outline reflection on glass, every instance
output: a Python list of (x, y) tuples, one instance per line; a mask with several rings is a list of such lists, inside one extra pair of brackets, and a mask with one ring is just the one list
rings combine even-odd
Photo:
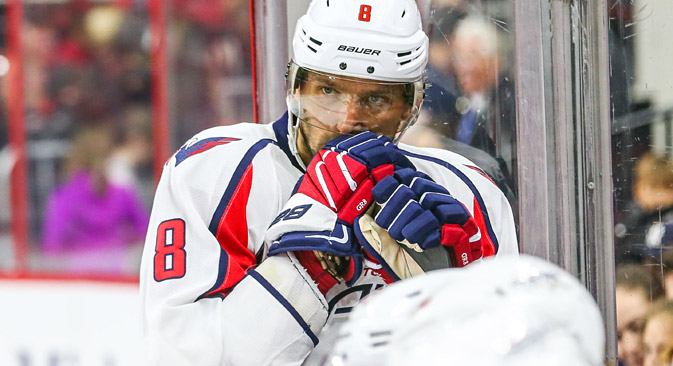
[(404, 141), (413, 144), (448, 149), (467, 157), (481, 167), (498, 185), (508, 198), (516, 217), (517, 213), (516, 184), (516, 110), (513, 77), (513, 38), (510, 33), (513, 5), (496, 2), (468, 1), (444, 1), (436, 0), (431, 2), (427, 18), (430, 43), (426, 94), (420, 117), (414, 128), (409, 131)]
[[(615, 249), (617, 273), (617, 320), (619, 336), (618, 352), (621, 365), (667, 365), (671, 362), (673, 334), (664, 330), (673, 327), (673, 307), (662, 299), (673, 297), (673, 165), (673, 120), (673, 72), (660, 61), (673, 56), (673, 49), (666, 37), (671, 26), (668, 14), (673, 10), (671, 2), (641, 1), (610, 1), (608, 5), (609, 16), (610, 78), (612, 122), (612, 152), (614, 197)], [(663, 284), (665, 296), (658, 296), (656, 289)], [(648, 280), (633, 285), (647, 276)]]

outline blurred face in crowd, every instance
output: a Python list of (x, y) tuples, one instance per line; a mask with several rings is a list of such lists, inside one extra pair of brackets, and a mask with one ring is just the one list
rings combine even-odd
[(452, 59), (453, 59), (451, 46), (449, 45), (449, 41), (444, 42), (433, 42), (429, 48), (428, 57), (429, 57), (428, 62), (430, 65), (442, 72), (448, 74), (452, 72)]
[(634, 200), (645, 212), (652, 212), (673, 207), (673, 163), (667, 156), (653, 153), (647, 153), (637, 161), (635, 169), (635, 183), (633, 187)]
[(467, 95), (490, 92), (496, 81), (497, 71), (497, 56), (496, 51), (485, 45), (483, 40), (477, 36), (454, 37), (453, 48), (454, 67), (458, 81), (462, 91)]
[(617, 287), (616, 292), (617, 323), (618, 341), (618, 357), (625, 365), (632, 366), (638, 366), (642, 365), (643, 354), (642, 353), (642, 340), (641, 333), (644, 321), (644, 317), (650, 306), (649, 302), (644, 291), (640, 289), (628, 289), (621, 287)]
[(298, 91), (296, 97), (301, 109), (298, 136), (298, 148), (301, 158), (306, 163), (329, 141), (339, 136), (347, 134), (355, 134), (365, 131), (370, 131), (393, 138), (400, 128), (402, 121), (408, 119), (411, 113), (410, 105), (404, 102), (404, 88), (402, 84), (381, 82), (354, 78), (347, 78), (325, 74), (309, 72)]
[(673, 206), (673, 188), (656, 186), (645, 181), (637, 181), (634, 186), (634, 198), (637, 204), (644, 210), (648, 212), (651, 212), (667, 208)]
[(673, 316), (667, 313), (660, 313), (647, 320), (643, 334), (644, 356), (644, 366), (669, 366), (665, 364), (662, 356), (673, 340)]
[(670, 300), (673, 299), (673, 271), (669, 271), (669, 272), (665, 274), (664, 281), (665, 295), (666, 299)]

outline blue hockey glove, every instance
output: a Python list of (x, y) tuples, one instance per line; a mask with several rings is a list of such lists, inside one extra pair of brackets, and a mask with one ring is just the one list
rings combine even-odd
[(419, 252), (442, 245), (448, 249), (451, 257), (452, 266), (462, 267), (482, 257), (481, 234), (475, 221), (465, 206), (449, 194), (447, 190), (429, 179), (425, 174), (407, 169), (403, 169), (382, 180), (373, 189), (373, 196), (381, 208), (375, 218), (376, 224), (385, 229), (392, 238)]
[[(325, 148), (334, 151), (347, 153), (354, 158), (366, 165), (371, 169), (378, 168), (388, 165), (394, 165), (397, 169), (408, 168), (414, 169), (415, 167), (399, 148), (386, 136), (378, 136), (371, 132), (364, 132), (354, 136), (341, 136), (332, 140), (326, 144)], [(381, 179), (385, 176), (392, 174), (389, 170), (386, 174), (380, 177)], [(376, 182), (380, 181), (379, 177), (375, 176)]]

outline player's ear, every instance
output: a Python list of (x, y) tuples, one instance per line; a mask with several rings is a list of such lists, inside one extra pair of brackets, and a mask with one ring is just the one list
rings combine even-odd
[(298, 84), (294, 90), (294, 94), (295, 98), (298, 98), (302, 96), (302, 94), (306, 94), (307, 92), (306, 81), (298, 83)]

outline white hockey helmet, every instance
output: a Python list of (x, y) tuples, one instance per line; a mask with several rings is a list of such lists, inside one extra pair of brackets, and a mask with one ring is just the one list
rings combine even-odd
[[(428, 57), (428, 39), (422, 28), (420, 13), (413, 0), (370, 0), (366, 2), (350, 0), (313, 0), (306, 13), (297, 22), (292, 44), (294, 55), (288, 71), (287, 100), (289, 113), (296, 118), (290, 118), (290, 136), (293, 141), (295, 129), (300, 120), (309, 121), (318, 119), (319, 127), (329, 129), (345, 114), (343, 106), (335, 108), (333, 104), (328, 107), (333, 113), (328, 118), (316, 118), (317, 113), (307, 110), (307, 105), (315, 101), (300, 100), (295, 92), (309, 72), (335, 79), (342, 79), (352, 83), (356, 82), (382, 85), (394, 89), (396, 85), (404, 86), (408, 90), (406, 100), (409, 108), (400, 119), (396, 138), (409, 126), (414, 123), (420, 110), (424, 91), (423, 76)], [(319, 102), (323, 107), (326, 103)]]
[(383, 81), (404, 82), (414, 82), (422, 79), (423, 74), (428, 57), (428, 39), (422, 28), (420, 13), (413, 0), (369, 0), (365, 2), (350, 0), (313, 0), (310, 5), (306, 14), (297, 21), (293, 42), (294, 62), (301, 67), (330, 74)]
[[(426, 276), (400, 282), (371, 296), (354, 310), (348, 323), (340, 329), (340, 337), (328, 361), (328, 365), (408, 365), (413, 364), (436, 365), (523, 366), (551, 365), (598, 366), (603, 364), (605, 340), (602, 319), (595, 301), (577, 280), (559, 268), (538, 258), (528, 256), (512, 257), (491, 259), (463, 269), (450, 269), (431, 272)], [(388, 328), (384, 325), (394, 319)], [(380, 335), (383, 331), (386, 335), (384, 340)]]

